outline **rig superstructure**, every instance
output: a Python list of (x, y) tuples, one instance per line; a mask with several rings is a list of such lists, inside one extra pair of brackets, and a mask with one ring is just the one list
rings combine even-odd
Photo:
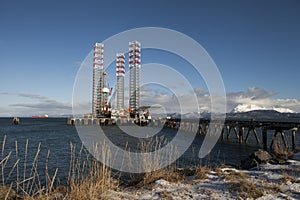
[(120, 53), (116, 55), (116, 88), (115, 92), (116, 96), (116, 109), (118, 113), (122, 113), (123, 114), (125, 110), (124, 107), (124, 87), (125, 69), (125, 55), (122, 53)]
[(131, 117), (134, 117), (138, 112), (138, 110), (140, 106), (140, 77), (141, 57), (141, 45), (138, 41), (134, 41), (129, 43), (129, 112)]
[(98, 110), (100, 106), (100, 100), (99, 102), (100, 96), (99, 88), (102, 87), (100, 80), (100, 77), (103, 72), (103, 61), (104, 45), (100, 43), (95, 43), (94, 47), (93, 62), (93, 82), (92, 101), (92, 113), (93, 117), (97, 117)]
[(104, 69), (104, 60), (103, 62), (104, 56), (104, 44), (100, 43), (95, 43), (94, 47), (93, 62), (93, 79), (92, 110), (92, 116), (95, 118), (106, 117), (110, 117), (111, 115), (111, 107), (110, 100), (111, 90), (108, 85), (108, 83), (106, 77), (106, 72)]

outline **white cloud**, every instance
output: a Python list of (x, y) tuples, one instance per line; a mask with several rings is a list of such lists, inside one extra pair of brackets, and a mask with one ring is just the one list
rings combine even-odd
[[(48, 98), (48, 97), (35, 94), (21, 93), (13, 93), (1, 92), (0, 95), (13, 96), (17, 97), (21, 97), (23, 98), (19, 99), (14, 97), (12, 102), (6, 106), (2, 105), (1, 109), (0, 116), (26, 116), (47, 114), (50, 116), (54, 116), (66, 114), (70, 114), (72, 110), (72, 106), (70, 102), (61, 102)], [(21, 99), (25, 98), (29, 100), (31, 100), (26, 102), (25, 102)]]
[[(261, 88), (254, 87), (250, 87), (245, 91), (230, 93), (227, 94), (227, 112), (231, 112), (234, 108), (240, 105), (240, 107), (247, 107), (251, 110), (256, 109), (273, 109), (282, 112), (300, 112), (300, 100), (294, 99), (275, 99), (273, 98), (275, 94), (273, 91), (267, 91)], [(182, 95), (180, 94), (174, 95), (172, 96), (164, 94), (155, 94), (150, 92), (146, 90), (142, 91), (145, 93), (142, 96), (142, 102), (146, 104), (159, 104), (164, 106), (171, 112), (178, 112), (178, 107), (179, 105), (176, 99), (179, 98), (184, 102), (185, 109), (191, 112), (196, 112), (195, 107), (192, 103), (192, 100), (195, 94), (197, 97), (198, 105), (200, 112), (206, 111), (210, 112), (211, 104), (211, 99), (210, 95), (201, 88), (194, 88), (194, 94), (191, 93)], [(215, 97), (215, 106), (217, 110), (223, 107), (221, 104), (222, 100), (221, 97)]]
[(227, 100), (228, 112), (229, 112), (234, 108), (240, 105), (240, 107), (247, 106), (251, 109), (272, 109), (280, 111), (291, 111), (300, 112), (300, 101), (296, 99), (275, 99), (273, 98), (275, 94), (274, 92), (266, 91), (264, 89), (260, 88), (248, 88), (248, 90), (244, 92), (231, 93), (227, 95)]
[(22, 93), (15, 93), (1, 92), (0, 95), (10, 95), (22, 97), (33, 99), (48, 99), (47, 97), (39, 95), (34, 94)]

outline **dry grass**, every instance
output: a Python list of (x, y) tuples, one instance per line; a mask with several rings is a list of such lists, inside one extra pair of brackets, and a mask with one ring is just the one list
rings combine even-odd
[(160, 199), (167, 200), (173, 200), (172, 193), (169, 191), (161, 191), (159, 194)]
[(200, 166), (196, 168), (195, 178), (198, 179), (207, 179), (208, 177), (207, 175), (209, 172), (216, 173), (214, 174), (221, 178), (222, 177), (224, 176), (224, 171), (223, 173), (222, 168), (227, 168), (229, 167), (224, 164), (221, 164), (213, 168), (206, 166)]
[(163, 179), (169, 182), (174, 182), (176, 183), (181, 181), (185, 179), (185, 176), (177, 171), (176, 168), (172, 167), (168, 167), (168, 168), (158, 170), (151, 172), (146, 172), (142, 179), (142, 180), (136, 185), (142, 187), (147, 186), (153, 183), (158, 180)]
[[(175, 147), (171, 146), (165, 147), (168, 142), (163, 136), (161, 137), (157, 137), (149, 141), (141, 141), (140, 147), (141, 153), (145, 153), (142, 162), (137, 165), (140, 166), (141, 172), (136, 174), (131, 174), (131, 184), (139, 187), (143, 187), (148, 185), (156, 181), (156, 180), (163, 179), (170, 182), (177, 182), (182, 181), (186, 176), (178, 171), (175, 164), (162, 168), (165, 163), (172, 163), (173, 160), (176, 160), (177, 152)], [(157, 151), (163, 147), (167, 150), (163, 152), (164, 153)], [(147, 154), (152, 151), (152, 154)], [(131, 164), (137, 164), (136, 162)]]
[(272, 149), (272, 154), (274, 154), (277, 158), (286, 159), (287, 159), (293, 155), (293, 151), (289, 150), (289, 148), (284, 146), (285, 145), (281, 143), (277, 140), (274, 141), (271, 151)]
[[(5, 153), (6, 137), (5, 135), (2, 145), (2, 150), (1, 152), (2, 158), (0, 162), (1, 174), (0, 199), (13, 199), (36, 200), (41, 200), (70, 199), (74, 200), (89, 199), (105, 199), (105, 195), (106, 191), (117, 187), (117, 182), (112, 180), (111, 175), (111, 170), (104, 165), (102, 165), (96, 160), (88, 156), (84, 157), (83, 155), (89, 155), (88, 153), (82, 154), (84, 150), (82, 147), (77, 155), (76, 152), (76, 146), (71, 144), (71, 152), (69, 176), (67, 186), (61, 186), (57, 184), (57, 177), (58, 169), (55, 169), (53, 174), (49, 174), (48, 163), (50, 152), (49, 150), (45, 162), (45, 182), (41, 182), (40, 172), (38, 164), (39, 156), (41, 149), (41, 145), (39, 144), (33, 160), (33, 162), (28, 163), (27, 157), (28, 155), (28, 139), (26, 142), (25, 147), (24, 160), (22, 164), (19, 155), (19, 150), (18, 143), (15, 141), (15, 153), (11, 152)], [(108, 162), (110, 159), (110, 154), (109, 149), (103, 147), (99, 152)], [(8, 164), (13, 162), (12, 166)]]
[(262, 188), (258, 188), (250, 178), (251, 178), (249, 175), (241, 172), (237, 172), (233, 171), (227, 175), (224, 176), (226, 182), (227, 182), (229, 190), (232, 191), (236, 192), (238, 195), (239, 196), (243, 198), (257, 198), (264, 195)]
[[(76, 156), (76, 146), (71, 144), (71, 151), (70, 168), (68, 184), (69, 188), (69, 192), (67, 193), (68, 199), (76, 200), (87, 199), (105, 199), (106, 193), (109, 190), (117, 188), (118, 183), (112, 179), (111, 174), (112, 174), (111, 169), (104, 165), (100, 163), (95, 159), (90, 157), (88, 153), (85, 151), (86, 158), (82, 159), (83, 146), (80, 150), (78, 156)], [(95, 146), (96, 152), (101, 153), (102, 158), (109, 162), (111, 159), (109, 150), (104, 144), (99, 152)]]
[[(33, 160), (30, 164), (27, 160), (28, 148), (28, 140), (26, 140), (24, 156), (25, 157), (23, 163), (21, 163), (21, 159), (19, 157), (19, 148), (17, 140), (15, 143), (15, 149), (14, 153), (11, 151), (5, 154), (6, 137), (5, 135), (2, 142), (1, 159), (0, 165), (1, 169), (1, 178), (2, 184), (1, 193), (7, 191), (3, 199), (10, 199), (14, 196), (19, 199), (31, 199), (42, 195), (45, 199), (49, 199), (53, 190), (54, 190), (54, 185), (58, 169), (56, 169), (54, 173), (50, 174), (48, 170), (48, 160), (51, 152), (48, 152), (46, 160), (45, 174), (46, 178), (45, 183), (41, 183), (40, 176), (38, 170), (38, 162), (39, 154), (41, 149), (41, 145), (39, 144)], [(23, 165), (23, 173), (20, 169), (20, 165)], [(10, 165), (7, 163), (13, 163), (12, 166), (8, 167)], [(12, 180), (14, 175), (15, 179), (13, 182)], [(30, 169), (26, 167), (31, 166)], [(6, 188), (8, 184), (10, 187)]]
[(262, 189), (257, 188), (255, 184), (254, 183), (250, 181), (245, 179), (240, 179), (242, 180), (230, 182), (229, 185), (229, 190), (237, 192), (239, 197), (246, 198), (257, 198), (263, 196), (264, 194), (262, 190)]
[(214, 168), (214, 172), (216, 172), (219, 177), (222, 177), (223, 175), (223, 171), (220, 169), (226, 168), (230, 168), (224, 164), (222, 164)]
[[(70, 144), (70, 164), (67, 186), (61, 186), (57, 184), (57, 177), (58, 169), (55, 169), (53, 174), (49, 174), (48, 163), (50, 152), (49, 150), (45, 162), (45, 182), (42, 182), (38, 163), (41, 150), (41, 144), (39, 144), (32, 163), (28, 163), (28, 139), (25, 144), (24, 163), (20, 161), (18, 142), (15, 143), (15, 151), (5, 154), (6, 136), (2, 143), (2, 159), (0, 163), (1, 171), (1, 177), (2, 185), (0, 189), (0, 199), (16, 199), (36, 200), (45, 199), (49, 200), (60, 199), (70, 199), (74, 200), (89, 199), (106, 199), (107, 193), (110, 190), (118, 189), (118, 180), (112, 178), (112, 172), (110, 168), (102, 164), (88, 153), (83, 146), (78, 150), (75, 145)], [(146, 171), (142, 176), (136, 175), (139, 177), (137, 186), (145, 186), (150, 185), (157, 180), (162, 179), (172, 182), (178, 182), (184, 179), (185, 175), (177, 170), (176, 166), (168, 167), (161, 169), (161, 160), (165, 160), (165, 158), (172, 160), (175, 155), (176, 150), (171, 147), (163, 155), (156, 153), (150, 157), (145, 156), (141, 164), (141, 170)], [(146, 153), (151, 152), (155, 152), (168, 142), (162, 138), (157, 138), (149, 142), (142, 143), (140, 147), (142, 152)], [(95, 157), (101, 156), (105, 163), (110, 163), (112, 159), (110, 150), (105, 144), (100, 147), (96, 145), (93, 150)], [(11, 169), (8, 169), (8, 163), (14, 160)], [(16, 180), (11, 180), (13, 174)]]
[(10, 187), (4, 186), (0, 186), (0, 199), (4, 199), (11, 200), (16, 199), (17, 195), (15, 191), (12, 188), (12, 184)]
[[(232, 172), (224, 176), (224, 178), (227, 183), (228, 187), (230, 191), (236, 192), (237, 196), (239, 196), (244, 199), (245, 198), (253, 198), (255, 199), (262, 196), (266, 194), (273, 194), (279, 192), (283, 193), (285, 192), (281, 186), (281, 184), (274, 183), (270, 184), (266, 182), (262, 181), (258, 181), (258, 183), (255, 183), (252, 179), (251, 181), (251, 176), (242, 172), (238, 172), (232, 171)], [(286, 179), (289, 179), (291, 177), (285, 176)]]
[(284, 172), (283, 172), (281, 180), (281, 183), (285, 184), (289, 182), (292, 183), (298, 182), (297, 181), (297, 179), (295, 177), (291, 176), (288, 174)]
[(195, 178), (198, 179), (204, 179), (208, 178), (206, 174), (210, 171), (211, 171), (211, 169), (207, 167), (199, 167), (196, 169)]

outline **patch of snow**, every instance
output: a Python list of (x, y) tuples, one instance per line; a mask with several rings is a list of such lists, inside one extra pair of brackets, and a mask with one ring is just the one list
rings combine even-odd
[(265, 107), (260, 106), (252, 104), (240, 104), (236, 106), (233, 110), (234, 113), (244, 112), (248, 112), (254, 110), (267, 110), (267, 108)]
[(252, 104), (238, 104), (233, 110), (232, 112), (235, 113), (247, 112), (257, 110), (272, 110), (282, 113), (294, 113), (296, 112), (288, 108), (278, 107), (266, 107), (258, 105)]
[(171, 184), (169, 182), (162, 179), (159, 180), (158, 181), (157, 179), (156, 184), (164, 186), (168, 186)]
[(261, 197), (257, 198), (257, 200), (277, 200), (288, 199), (288, 196), (284, 194), (280, 193), (275, 193), (277, 194), (268, 194)]
[(276, 107), (274, 107), (271, 109), (281, 113), (294, 113), (296, 112), (288, 108)]
[(290, 185), (290, 190), (292, 190), (292, 191), (300, 194), (300, 183), (294, 183)]

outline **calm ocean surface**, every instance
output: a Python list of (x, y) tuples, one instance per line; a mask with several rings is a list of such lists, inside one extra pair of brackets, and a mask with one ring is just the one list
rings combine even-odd
[[(12, 125), (12, 118), (0, 118), (0, 143), (2, 148), (5, 135), (6, 137), (5, 147), (2, 158), (12, 152), (11, 161), (8, 162), (5, 173), (9, 173), (10, 169), (9, 166), (13, 166), (15, 162), (15, 152), (16, 140), (18, 145), (18, 156), (20, 160), (20, 168), (23, 164), (25, 155), (26, 140), (28, 139), (28, 150), (27, 163), (32, 163), (38, 147), (39, 143), (41, 144), (41, 149), (39, 156), (38, 168), (41, 170), (40, 174), (43, 175), (48, 151), (50, 151), (50, 157), (48, 163), (48, 167), (51, 174), (58, 168), (58, 176), (62, 184), (65, 182), (69, 172), (70, 160), (71, 155), (70, 150), (70, 143), (75, 144), (79, 149), (82, 144), (76, 130), (75, 126), (68, 126), (65, 118), (31, 119), (33, 118), (20, 118), (20, 125)], [(230, 165), (239, 166), (241, 160), (246, 158), (254, 151), (261, 147), (255, 143), (254, 137), (250, 137), (249, 144), (245, 145), (238, 144), (232, 133), (231, 136), (231, 141), (218, 142), (210, 154), (205, 158), (201, 160), (197, 157), (199, 150), (203, 140), (203, 137), (197, 135), (191, 147), (186, 152), (178, 161), (178, 166), (189, 166), (201, 163), (204, 165), (216, 165), (224, 163)], [(108, 126), (103, 128), (115, 139), (114, 143), (126, 143), (127, 137), (122, 131), (115, 126)], [(164, 135), (168, 138), (172, 138), (176, 132), (175, 130), (168, 129), (164, 129), (160, 134)], [(297, 145), (300, 146), (300, 136), (297, 132)], [(269, 142), (272, 135), (268, 135)], [(131, 140), (129, 136), (127, 140)], [(261, 136), (259, 132), (260, 139), (261, 141)], [(288, 136), (291, 134), (285, 134)]]

